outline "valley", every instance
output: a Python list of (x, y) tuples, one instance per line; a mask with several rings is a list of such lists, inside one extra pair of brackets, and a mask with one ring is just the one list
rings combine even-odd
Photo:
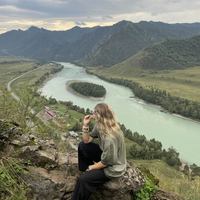
[[(13, 30), (0, 35), (0, 110), (2, 116), (21, 121), (25, 128), (27, 121), (31, 121), (37, 125), (35, 133), (44, 139), (54, 139), (60, 152), (73, 150), (67, 140), (61, 141), (63, 137), (67, 137), (72, 129), (77, 133), (82, 130), (82, 122), (85, 115), (92, 114), (95, 105), (101, 102), (108, 103), (114, 110), (124, 134), (127, 160), (135, 166), (147, 167), (160, 181), (160, 187), (192, 200), (199, 197), (199, 175), (191, 182), (188, 168), (183, 167), (195, 163), (199, 166), (200, 112), (200, 23), (186, 24), (168, 24), (160, 22), (151, 22), (142, 21), (138, 23), (123, 20), (111, 26), (87, 28), (75, 27), (66, 31), (51, 31), (33, 26), (26, 30)], [(70, 85), (74, 81), (79, 82), (79, 87), (81, 82), (89, 82), (103, 86), (106, 92), (99, 98), (84, 97), (89, 94), (76, 92)], [(21, 111), (17, 103), (12, 99), (7, 91), (7, 85), (12, 79), (11, 88), (19, 97), (28, 98), (33, 94), (32, 106), (38, 109), (38, 117), (32, 116), (28, 109)], [(79, 134), (79, 139), (73, 139), (73, 145), (77, 146), (83, 135)], [(34, 94), (31, 88), (39, 87), (40, 91)], [(145, 99), (146, 104), (138, 103), (138, 99)], [(30, 71), (32, 71), (16, 80), (15, 78)], [(93, 119), (89, 127), (93, 128), (95, 123)], [(54, 118), (48, 115), (47, 111), (54, 114)], [(178, 113), (187, 118), (176, 117)], [(89, 86), (80, 90), (86, 91)], [(148, 102), (155, 106), (149, 106)], [(179, 171), (180, 167), (184, 172)], [(20, 108), (24, 110), (24, 105)], [(46, 126), (49, 122), (50, 126)]]
[(131, 80), (138, 83), (145, 88), (151, 89), (149, 88), (153, 87), (154, 89), (165, 90), (174, 96), (195, 101), (200, 101), (200, 66), (197, 66), (189, 68), (182, 70), (168, 70), (156, 71), (156, 74), (153, 70), (135, 69), (133, 68), (125, 71), (121, 66), (116, 66), (106, 69), (100, 69), (93, 67), (88, 67), (87, 69), (91, 72), (95, 74), (104, 76), (108, 78), (115, 78)]

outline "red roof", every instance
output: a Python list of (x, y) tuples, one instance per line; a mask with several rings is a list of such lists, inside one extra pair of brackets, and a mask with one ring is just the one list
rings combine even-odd
[(56, 115), (51, 111), (47, 111), (47, 113), (53, 117)]
[(54, 118), (54, 122), (56, 122), (59, 127), (64, 128), (57, 122)]

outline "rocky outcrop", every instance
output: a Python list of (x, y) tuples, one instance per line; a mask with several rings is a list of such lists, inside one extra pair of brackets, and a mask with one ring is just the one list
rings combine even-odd
[[(10, 156), (18, 157), (30, 162), (32, 164), (28, 168), (29, 173), (21, 175), (25, 182), (29, 183), (31, 191), (30, 193), (34, 200), (66, 200), (70, 199), (78, 178), (78, 157), (77, 152), (67, 152), (61, 153), (57, 151), (55, 144), (53, 140), (41, 140), (33, 135), (34, 134), (23, 133), (23, 130), (18, 127), (17, 124), (11, 123), (4, 121), (0, 121), (0, 158)], [(137, 168), (133, 169), (131, 165), (127, 163), (127, 171), (122, 177), (105, 183), (99, 190), (92, 195), (91, 200), (97, 200), (101, 199), (108, 200), (131, 200), (133, 195), (139, 191), (144, 187), (146, 181), (141, 171)], [(156, 195), (154, 199), (159, 199)]]
[(105, 183), (98, 191), (98, 193), (94, 194), (91, 199), (101, 199), (101, 198), (105, 200), (131, 200), (133, 195), (137, 193), (139, 191), (144, 187), (146, 181), (144, 177), (138, 168), (133, 169), (129, 163), (127, 163), (127, 168), (126, 172), (123, 176), (119, 178)]
[[(66, 173), (63, 171), (55, 170), (47, 171), (46, 169), (39, 167), (28, 167), (30, 173), (31, 171), (31, 175), (29, 174), (23, 175), (22, 178), (28, 183), (29, 183), (32, 190), (31, 193), (34, 199), (39, 200), (44, 200), (46, 199), (50, 200), (61, 199), (65, 193), (73, 192), (77, 179), (75, 176), (71, 176)], [(65, 187), (63, 186), (68, 185)]]

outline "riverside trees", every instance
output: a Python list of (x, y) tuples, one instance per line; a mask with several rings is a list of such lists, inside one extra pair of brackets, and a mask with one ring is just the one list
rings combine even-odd
[[(113, 83), (121, 85), (123, 85), (130, 88), (136, 96), (150, 103), (156, 104), (162, 106), (163, 108), (171, 113), (174, 113), (197, 120), (200, 120), (200, 102), (190, 100), (181, 98), (180, 97), (172, 96), (169, 92), (168, 94), (165, 90), (161, 90), (150, 87), (151, 88), (145, 88), (141, 86), (137, 83), (132, 81), (133, 80), (128, 80), (121, 78), (122, 79), (114, 78), (107, 78), (103, 76), (98, 76), (96, 73), (95, 75), (104, 80)], [(92, 74), (94, 73), (92, 73), (87, 70), (87, 73)]]
[(125, 129), (127, 128), (123, 125), (125, 124), (119, 124), (121, 129), (123, 132), (125, 137), (136, 143), (132, 145), (129, 151), (130, 155), (135, 159), (141, 159), (148, 160), (157, 159), (161, 159), (165, 161), (169, 166), (172, 166), (176, 168), (177, 170), (181, 165), (181, 163), (179, 157), (179, 153), (172, 147), (168, 148), (167, 152), (164, 148), (162, 151), (162, 143), (158, 141), (157, 141), (153, 138), (154, 139), (147, 140), (145, 136), (140, 134), (136, 132), (133, 133), (130, 129)]
[(104, 87), (100, 85), (95, 84), (86, 82), (75, 82), (70, 84), (70, 87), (77, 92), (85, 96), (102, 97), (105, 95), (106, 91)]

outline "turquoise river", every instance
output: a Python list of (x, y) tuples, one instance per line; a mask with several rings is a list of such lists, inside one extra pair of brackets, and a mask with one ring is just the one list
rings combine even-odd
[[(86, 74), (84, 68), (68, 63), (61, 62), (65, 69), (58, 73), (56, 77), (47, 82), (44, 86), (42, 90), (43, 94), (48, 97), (52, 96), (58, 100), (67, 101), (72, 101), (76, 105), (93, 110), (96, 104), (100, 102), (104, 102), (109, 104), (113, 109), (117, 117), (119, 122), (125, 124), (126, 128), (128, 128), (134, 132), (136, 131), (140, 134), (144, 135), (149, 139), (155, 138), (157, 140), (162, 142), (164, 148), (166, 149), (172, 146), (177, 149), (180, 154), (180, 158), (185, 161), (189, 162), (190, 164), (195, 163), (199, 166), (200, 164), (200, 154), (199, 156), (200, 148), (200, 124), (176, 117), (169, 114), (163, 113), (156, 108), (146, 105), (144, 105), (134, 102), (132, 98), (128, 98), (134, 95), (130, 89), (125, 87), (110, 83), (104, 81), (93, 75)], [(66, 90), (66, 82), (70, 80), (78, 80), (91, 82), (97, 84), (103, 85), (106, 89), (107, 92), (104, 101), (96, 101), (85, 98), (80, 97), (72, 94)]]

